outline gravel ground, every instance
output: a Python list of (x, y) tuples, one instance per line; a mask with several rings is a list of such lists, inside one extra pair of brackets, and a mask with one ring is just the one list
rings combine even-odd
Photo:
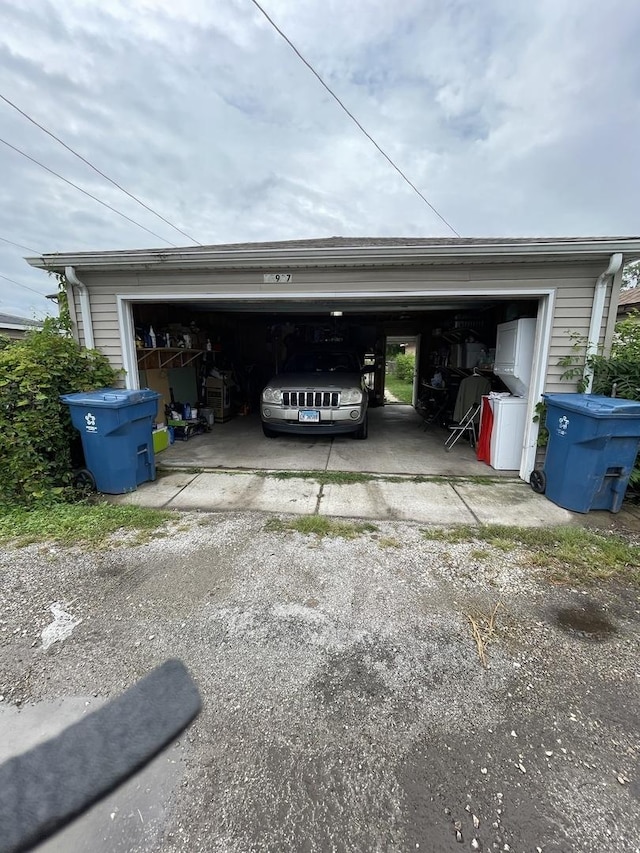
[[(523, 550), (505, 554), (478, 542), (452, 545), (425, 539), (419, 524), (379, 522), (377, 531), (346, 540), (267, 531), (263, 514), (192, 514), (179, 515), (164, 533), (143, 545), (119, 543), (98, 552), (37, 546), (1, 553), (0, 726), (5, 737), (22, 715), (66, 701), (90, 705), (116, 695), (169, 656), (185, 661), (202, 692), (204, 707), (199, 718), (160, 762), (129, 814), (107, 803), (93, 840), (50, 842), (50, 850), (207, 851), (460, 851), (640, 851), (640, 680), (638, 666), (640, 595), (637, 589), (573, 589), (550, 585), (529, 566)], [(481, 666), (467, 615), (488, 615), (499, 601), (495, 635), (487, 650), (488, 668)], [(58, 616), (59, 639), (50, 627), (55, 603), (72, 618), (66, 627)]]

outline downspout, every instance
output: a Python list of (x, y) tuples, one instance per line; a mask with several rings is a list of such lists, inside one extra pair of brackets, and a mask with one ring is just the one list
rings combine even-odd
[(88, 290), (85, 284), (79, 280), (73, 266), (65, 266), (65, 277), (66, 281), (77, 289), (79, 294), (80, 312), (82, 320), (85, 345), (86, 349), (94, 349), (95, 347)]
[(584, 372), (585, 388), (585, 393), (591, 393), (593, 384), (593, 370), (588, 363), (589, 358), (597, 353), (603, 317), (607, 286), (610, 278), (614, 276), (621, 268), (623, 259), (622, 253), (615, 253), (611, 255), (609, 264), (606, 270), (600, 274), (596, 282), (595, 291), (586, 350), (586, 357), (587, 361)]

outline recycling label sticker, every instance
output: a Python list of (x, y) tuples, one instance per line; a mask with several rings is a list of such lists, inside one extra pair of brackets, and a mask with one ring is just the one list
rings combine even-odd
[(570, 422), (570, 421), (567, 417), (563, 415), (558, 420), (557, 434), (563, 436), (567, 434)]
[(85, 415), (86, 431), (89, 432), (97, 432), (96, 420), (96, 416), (89, 412)]

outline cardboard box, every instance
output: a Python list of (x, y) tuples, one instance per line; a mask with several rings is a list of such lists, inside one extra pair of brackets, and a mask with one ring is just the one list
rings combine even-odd
[(165, 417), (165, 406), (170, 404), (170, 389), (167, 370), (150, 369), (150, 370), (140, 370), (140, 377), (141, 387), (145, 386), (155, 391), (161, 395), (158, 401), (156, 421), (164, 421)]
[(227, 385), (225, 378), (211, 377), (206, 377), (206, 385), (207, 389), (221, 389)]

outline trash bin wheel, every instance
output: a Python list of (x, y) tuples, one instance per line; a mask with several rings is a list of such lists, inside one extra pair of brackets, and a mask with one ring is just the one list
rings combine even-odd
[(80, 469), (73, 474), (73, 484), (76, 489), (84, 491), (96, 491), (96, 482), (94, 477), (88, 469)]
[(530, 485), (534, 492), (541, 494), (544, 494), (546, 490), (546, 476), (543, 470), (534, 470), (530, 476)]

